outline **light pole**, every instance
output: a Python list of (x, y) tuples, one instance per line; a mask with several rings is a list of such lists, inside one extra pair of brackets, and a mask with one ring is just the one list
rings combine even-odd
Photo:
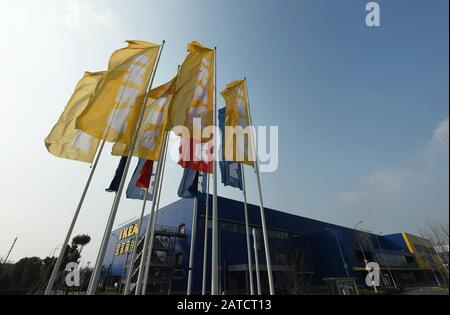
[[(368, 261), (366, 258), (361, 242), (359, 236), (357, 229), (357, 227), (363, 223), (363, 221), (361, 221), (357, 223), (354, 228), (358, 243), (363, 256), (365, 265), (365, 268), (368, 272), (368, 266), (367, 268)], [(373, 287), (376, 294), (378, 291), (376, 287), (376, 285), (374, 281), (372, 281)]]
[[(376, 240), (378, 245), (383, 259), (389, 274), (392, 280), (394, 286), (397, 290), (397, 286), (394, 278), (387, 261), (385, 257), (384, 253), (378, 238), (378, 235), (376, 235)], [(383, 233), (381, 232), (378, 234), (383, 235)]]
[(65, 244), (61, 244), (59, 245), (52, 250), (49, 255), (50, 259), (51, 258), (55, 257), (55, 254), (57, 250), (62, 248), (64, 245)]
[(363, 223), (363, 221), (359, 221), (354, 227), (355, 232), (360, 249), (363, 256), (364, 262), (365, 267), (367, 267), (368, 260), (366, 258), (365, 253), (362, 246), (357, 229), (357, 227)]
[[(106, 290), (112, 278), (112, 269), (115, 261), (116, 255), (116, 253), (114, 253), (112, 261), (110, 265), (110, 266), (108, 274), (107, 281), (105, 283), (105, 288)], [(120, 241), (119, 237), (118, 237), (113, 233), (111, 233), (111, 237), (112, 236), (117, 240), (116, 245), (116, 250)]]
[(331, 231), (333, 233), (337, 243), (339, 250), (343, 265), (344, 268), (348, 279), (349, 278), (350, 278), (348, 270), (348, 266), (345, 260), (342, 249), (339, 242), (336, 231), (329, 228), (326, 228), (326, 230)]
[[(369, 246), (372, 252), (373, 258), (375, 263), (377, 263), (380, 267), (380, 272), (381, 270), (381, 266), (378, 261), (378, 258), (375, 253), (374, 248), (372, 245), (372, 239), (371, 234), (374, 234), (371, 231), (367, 230), (361, 230), (366, 233), (367, 233), (370, 239), (369, 242)], [(380, 278), (381, 280), (380, 285), (381, 283), (383, 287), (387, 286), (385, 284), (385, 280), (382, 275)]]
[(260, 277), (259, 262), (259, 252), (258, 254), (259, 248), (257, 236), (257, 233), (255, 228), (254, 227), (252, 231), (253, 237), (254, 246), (255, 262), (255, 267), (257, 282), (257, 289), (258, 295), (262, 295), (262, 290)]

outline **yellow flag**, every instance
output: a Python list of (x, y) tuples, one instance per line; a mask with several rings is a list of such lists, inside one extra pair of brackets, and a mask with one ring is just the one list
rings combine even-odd
[[(246, 82), (243, 80), (238, 80), (228, 84), (225, 90), (220, 94), (224, 97), (226, 105), (226, 111), (225, 126), (227, 126), (224, 143), (226, 160), (240, 162), (254, 167), (254, 160), (255, 162), (252, 144), (253, 131), (250, 123)], [(231, 126), (233, 130), (230, 129)]]
[(85, 109), (90, 99), (95, 92), (96, 88), (100, 85), (105, 72), (98, 72), (94, 73), (86, 72), (77, 85), (74, 93), (68, 103), (58, 122), (54, 127), (49, 135), (45, 140), (45, 144), (48, 151), (52, 154), (58, 157), (90, 163), (93, 161), (99, 142), (99, 140), (75, 128), (75, 123), (77, 118)]
[(77, 128), (99, 139), (104, 139), (110, 142), (118, 142), (126, 144), (131, 144), (148, 85), (155, 65), (160, 46), (152, 43), (141, 41), (127, 41), (128, 46), (113, 53), (109, 63), (109, 68), (106, 74), (101, 87), (95, 94), (84, 111), (77, 120), (76, 125)]
[[(154, 89), (150, 92), (144, 115), (142, 127), (139, 133), (134, 155), (147, 160), (158, 161), (160, 157), (161, 150), (164, 139), (165, 133), (168, 129), (168, 117), (169, 105), (173, 95), (177, 76), (173, 80), (161, 86)], [(129, 146), (124, 144), (117, 143), (113, 146), (113, 150), (112, 154), (116, 156), (127, 156), (129, 153)]]
[[(188, 47), (188, 55), (179, 72), (178, 78), (176, 82), (175, 93), (173, 97), (170, 109), (170, 127), (184, 126), (188, 128), (191, 133), (191, 137), (203, 128), (208, 126), (212, 126), (214, 86), (215, 54), (214, 49), (207, 48), (196, 42), (192, 42)], [(194, 126), (194, 118), (202, 124)]]

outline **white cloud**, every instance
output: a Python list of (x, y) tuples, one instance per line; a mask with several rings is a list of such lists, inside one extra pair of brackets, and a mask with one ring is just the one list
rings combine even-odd
[(425, 216), (439, 220), (443, 219), (448, 220), (449, 197), (448, 190), (449, 173), (448, 154), (448, 118), (438, 125), (428, 146), (417, 154), (403, 162), (401, 166), (393, 168), (382, 168), (360, 179), (355, 189), (343, 192), (338, 197), (343, 211), (358, 219), (367, 221), (368, 227), (376, 229), (383, 229), (393, 232), (403, 229), (415, 232)]
[(449, 118), (447, 118), (441, 122), (435, 130), (434, 133), (433, 138), (433, 142), (443, 144), (448, 144), (449, 142)]
[(415, 181), (413, 180), (418, 180), (416, 173), (406, 169), (397, 170), (393, 169), (381, 169), (383, 170), (378, 170), (367, 176), (361, 179), (359, 184), (360, 188), (356, 190), (345, 192), (340, 195), (341, 200), (348, 204), (356, 204), (368, 199), (374, 194), (387, 196), (388, 195), (392, 196), (401, 192), (404, 187), (405, 183)]
[(70, 27), (78, 27), (82, 25), (85, 21), (92, 22), (100, 24), (104, 26), (112, 26), (114, 22), (114, 15), (112, 11), (108, 8), (97, 9), (97, 7), (93, 7), (90, 2), (82, 1), (71, 1), (66, 4), (65, 11), (66, 15), (65, 20), (66, 25)]
[(45, 26), (49, 26), (56, 27), (62, 24), (72, 28), (76, 28), (82, 26), (92, 27), (97, 26), (111, 27), (115, 25), (116, 21), (116, 17), (108, 3), (104, 1), (98, 1), (76, 0), (67, 1), (49, 0), (43, 4), (33, 1), (26, 3), (19, 2), (19, 1), (6, 4), (0, 3), (0, 26), (7, 27), (6, 31), (11, 31), (11, 28), (26, 29), (34, 28), (41, 29)]

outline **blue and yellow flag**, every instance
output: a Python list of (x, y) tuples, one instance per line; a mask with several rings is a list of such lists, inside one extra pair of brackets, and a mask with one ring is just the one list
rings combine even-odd
[[(222, 183), (226, 186), (237, 188), (243, 191), (242, 172), (242, 167), (241, 163), (234, 162), (230, 161), (226, 161), (224, 153), (225, 153), (224, 146), (225, 142), (223, 139), (222, 144), (222, 148), (220, 148), (221, 152), (221, 157), (220, 166), (222, 178)], [(223, 136), (225, 136), (225, 122), (226, 110), (227, 109), (223, 108), (219, 110), (219, 127)]]
[(207, 193), (207, 174), (205, 173), (189, 169), (184, 169), (183, 177), (182, 178), (178, 192), (178, 196), (181, 198), (190, 199), (197, 197), (200, 197)]

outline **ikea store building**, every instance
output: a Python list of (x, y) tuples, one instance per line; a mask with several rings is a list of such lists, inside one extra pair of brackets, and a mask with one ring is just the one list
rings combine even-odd
[[(341, 294), (339, 283), (346, 285), (350, 295), (353, 285), (356, 291), (367, 289), (366, 280), (365, 260), (378, 263), (381, 269), (380, 276), (381, 287), (403, 287), (429, 283), (442, 283), (446, 277), (442, 260), (428, 240), (405, 233), (381, 236), (351, 229), (294, 215), (271, 209), (265, 209), (269, 234), (270, 250), (276, 294)], [(253, 270), (249, 272), (243, 202), (218, 197), (219, 218), (219, 286), (223, 294), (246, 294), (250, 293), (249, 273), (252, 272), (256, 288), (256, 269), (259, 270), (262, 293), (268, 293), (267, 272), (261, 227), (259, 206), (248, 205), (250, 227), (256, 229), (256, 251), (251, 237)], [(186, 294), (192, 229), (193, 199), (182, 199), (160, 210), (158, 217), (147, 289), (147, 294)], [(139, 231), (137, 221), (112, 232), (102, 272), (101, 286), (123, 291), (128, 268), (131, 262), (135, 236)], [(192, 292), (199, 295), (202, 291), (205, 218), (205, 202), (200, 200), (199, 205), (193, 272)], [(137, 278), (140, 255), (143, 245), (143, 238), (149, 217), (144, 218), (137, 245), (138, 254), (133, 267), (132, 288)], [(206, 291), (210, 291), (211, 267), (211, 217), (208, 221), (208, 246)], [(259, 262), (255, 269), (255, 254)]]

